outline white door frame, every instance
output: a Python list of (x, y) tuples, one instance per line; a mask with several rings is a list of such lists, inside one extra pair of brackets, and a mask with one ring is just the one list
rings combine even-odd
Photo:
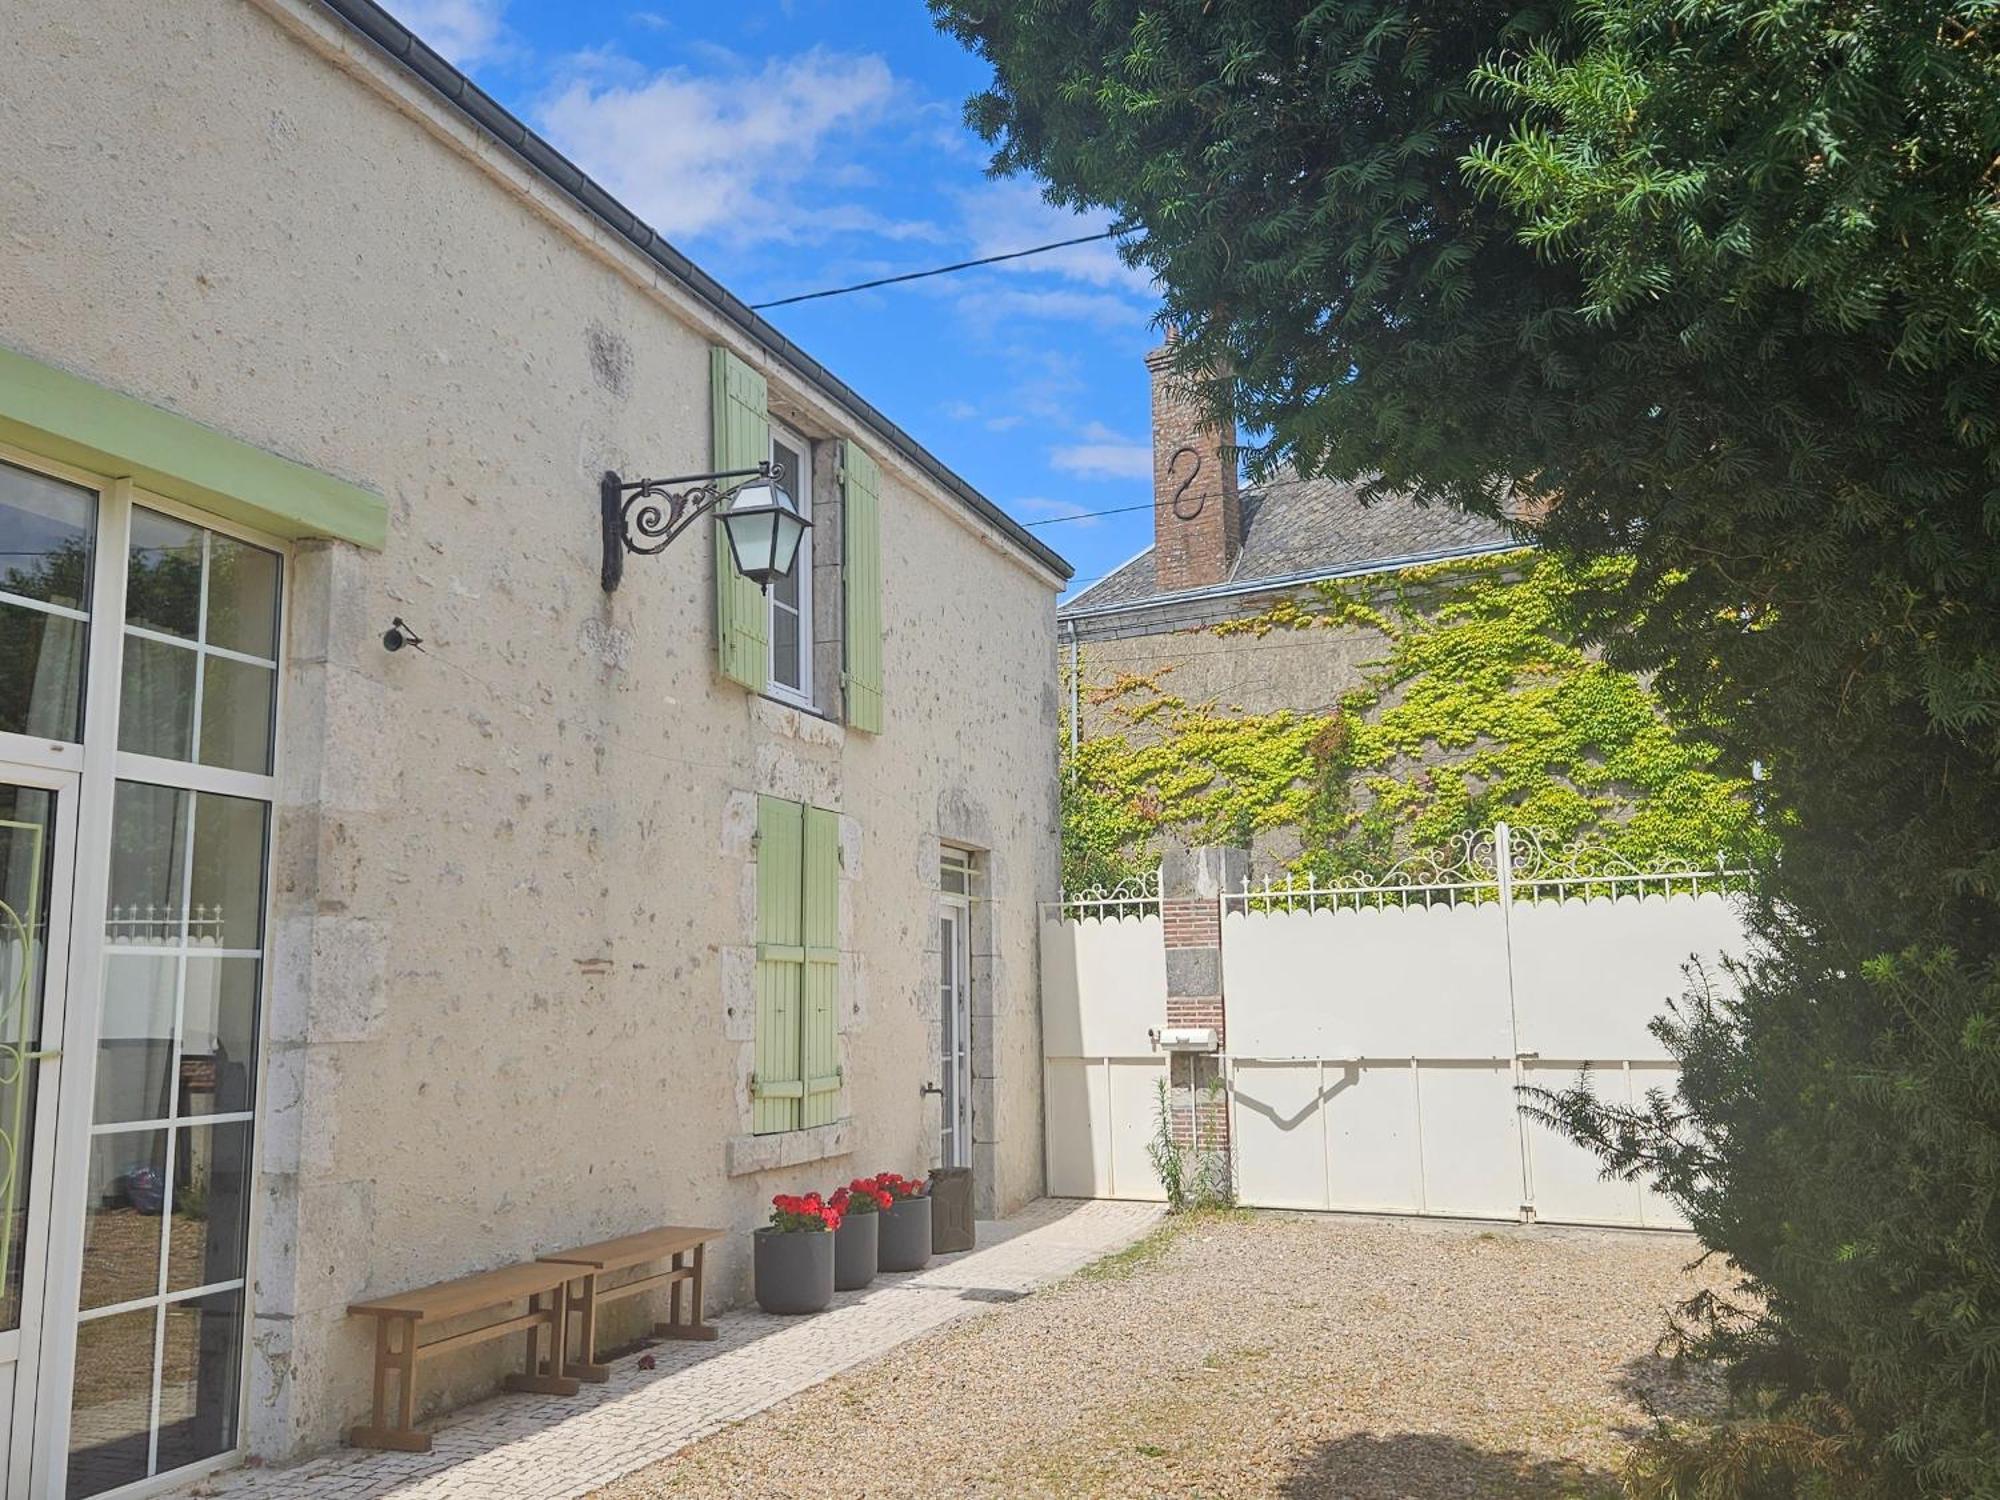
[(38, 1054), (22, 1065), (38, 1069), (34, 1114), (29, 1124), (26, 1230), (22, 1244), (22, 1285), (18, 1328), (0, 1333), (0, 1371), (11, 1371), (11, 1379), (0, 1377), (0, 1400), (7, 1403), (9, 1420), (0, 1441), (0, 1493), (29, 1495), (40, 1377), (48, 1246), (56, 1196), (54, 1167), (72, 942), (80, 776), (76, 772), (0, 758), (0, 783), (51, 791), (55, 797), (53, 844), (46, 862), (50, 875), (46, 946), (43, 953)]
[[(17, 766), (71, 776), (77, 787), (69, 799), (72, 859), (67, 898), (66, 998), (58, 1037), (44, 1024), (44, 1049), (57, 1049), (73, 1064), (42, 1076), (52, 1129), (35, 1169), (49, 1196), (45, 1251), (34, 1268), (40, 1333), (31, 1429), (14, 1428), (10, 1454), (0, 1468), (4, 1497), (61, 1495), (66, 1485), (85, 1230), (83, 1207), (90, 1148), (116, 784), (124, 779), (256, 800), (268, 808), (261, 898), (264, 922), (259, 983), (254, 1116), (246, 1184), (242, 1338), (237, 1353), (236, 1445), (229, 1451), (104, 1492), (124, 1500), (179, 1487), (242, 1460), (249, 1404), (250, 1327), (253, 1316), (263, 1104), (275, 826), (286, 701), (283, 665), (290, 618), (291, 550), (283, 541), (135, 486), (130, 479), (91, 474), (2, 443), (0, 458), (98, 492), (82, 744), (60, 743), (0, 732), (0, 774)], [(271, 771), (265, 776), (121, 752), (118, 743), (128, 550), (134, 505), (266, 548), (280, 557)]]
[(943, 1167), (969, 1167), (972, 1163), (972, 1077), (970, 951), (971, 905), (968, 874), (967, 892), (941, 891), (940, 973), (941, 1049), (949, 1036), (949, 1051), (939, 1057), (943, 1090), (940, 1142)]

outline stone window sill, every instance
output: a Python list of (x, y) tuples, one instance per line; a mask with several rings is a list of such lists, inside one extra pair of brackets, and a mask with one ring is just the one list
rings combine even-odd
[(739, 1135), (725, 1141), (725, 1170), (728, 1177), (740, 1177), (850, 1155), (853, 1150), (853, 1120), (849, 1118), (818, 1126), (780, 1133)]

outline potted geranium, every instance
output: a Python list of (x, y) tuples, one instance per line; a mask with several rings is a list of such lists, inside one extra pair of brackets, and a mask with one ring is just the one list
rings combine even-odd
[(758, 1229), (753, 1237), (755, 1293), (759, 1307), (775, 1314), (802, 1314), (820, 1311), (830, 1304), (834, 1289), (834, 1240), (843, 1216), (815, 1192), (800, 1196), (775, 1194), (770, 1225)]
[(828, 1202), (843, 1215), (834, 1236), (834, 1284), (837, 1291), (857, 1290), (866, 1287), (877, 1273), (880, 1213), (894, 1201), (873, 1179), (859, 1178), (834, 1193)]
[(880, 1213), (878, 1266), (882, 1271), (913, 1271), (923, 1269), (932, 1255), (931, 1207), (927, 1183), (893, 1173), (882, 1173), (872, 1181), (891, 1201)]

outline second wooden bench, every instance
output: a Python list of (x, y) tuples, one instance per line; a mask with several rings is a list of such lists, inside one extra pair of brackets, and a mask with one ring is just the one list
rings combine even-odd
[[(725, 1230), (705, 1227), (665, 1226), (541, 1256), (541, 1260), (581, 1285), (567, 1295), (568, 1308), (578, 1316), (582, 1349), (570, 1372), (583, 1379), (600, 1383), (608, 1379), (610, 1367), (597, 1361), (596, 1318), (598, 1304), (665, 1287), (670, 1289), (669, 1320), (654, 1326), (655, 1335), (673, 1339), (714, 1340), (718, 1331), (703, 1321), (705, 1243), (725, 1236)], [(669, 1269), (607, 1286), (602, 1279), (617, 1272), (670, 1260)], [(684, 1320), (681, 1315), (682, 1283), (688, 1286), (690, 1310)]]

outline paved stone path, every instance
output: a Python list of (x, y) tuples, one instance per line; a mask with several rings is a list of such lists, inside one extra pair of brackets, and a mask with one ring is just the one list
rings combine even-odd
[(717, 1315), (718, 1340), (709, 1344), (664, 1342), (650, 1349), (658, 1368), (640, 1372), (637, 1352), (614, 1362), (610, 1381), (571, 1398), (501, 1395), (461, 1410), (434, 1429), (434, 1451), (420, 1456), (345, 1450), (284, 1469), (241, 1470), (197, 1482), (174, 1494), (264, 1500), (559, 1500), (581, 1496), (932, 1329), (1018, 1298), (1134, 1241), (1155, 1224), (1161, 1209), (1151, 1204), (1041, 1200), (1009, 1220), (979, 1224), (979, 1250), (935, 1259), (924, 1272), (882, 1276), (865, 1292), (840, 1294), (829, 1311), (809, 1318), (779, 1318), (752, 1309)]

